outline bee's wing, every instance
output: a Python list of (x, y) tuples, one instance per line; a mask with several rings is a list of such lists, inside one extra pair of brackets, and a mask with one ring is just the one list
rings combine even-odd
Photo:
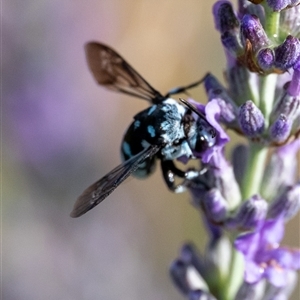
[(147, 100), (153, 103), (157, 103), (162, 102), (165, 98), (157, 91), (138, 73), (117, 53), (111, 48), (103, 44), (95, 42), (90, 42), (85, 45), (86, 55), (88, 64), (91, 71), (98, 84), (102, 85), (109, 89), (127, 94)]
[(75, 203), (72, 211), (70, 215), (72, 217), (78, 217), (84, 214), (93, 208), (101, 202), (115, 190), (129, 175), (137, 169), (140, 164), (148, 158), (153, 156), (160, 150), (161, 146), (156, 145), (152, 145), (130, 159), (119, 165), (106, 175), (86, 189), (79, 197)]

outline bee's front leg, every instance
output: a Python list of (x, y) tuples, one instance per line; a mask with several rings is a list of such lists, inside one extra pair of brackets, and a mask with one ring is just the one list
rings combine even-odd
[[(190, 183), (194, 182), (196, 181), (194, 180), (203, 174), (203, 170), (189, 169), (187, 171), (183, 171), (176, 167), (173, 161), (171, 160), (161, 160), (161, 167), (164, 179), (167, 185), (170, 190), (176, 193), (180, 193), (186, 191), (189, 186), (190, 188)], [(180, 184), (176, 184), (175, 179), (176, 181), (176, 176), (183, 179), (183, 180)]]

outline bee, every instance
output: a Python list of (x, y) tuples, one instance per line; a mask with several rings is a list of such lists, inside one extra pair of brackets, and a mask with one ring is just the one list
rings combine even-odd
[(78, 198), (71, 213), (71, 217), (79, 217), (96, 206), (115, 190), (128, 176), (133, 175), (140, 178), (148, 177), (154, 170), (157, 160), (159, 158), (164, 179), (169, 189), (177, 193), (185, 190), (184, 184), (175, 184), (176, 176), (185, 180), (192, 179), (199, 176), (199, 172), (194, 169), (183, 171), (176, 167), (174, 160), (183, 157), (187, 159), (199, 158), (203, 152), (216, 143), (216, 131), (208, 122), (203, 114), (188, 102), (180, 98), (180, 103), (169, 96), (185, 92), (189, 89), (195, 87), (201, 83), (203, 79), (186, 86), (173, 89), (164, 96), (156, 90), (113, 49), (103, 44), (95, 42), (88, 42), (85, 47), (86, 55), (89, 68), (98, 84), (109, 89), (146, 100), (150, 103), (149, 107), (135, 115), (131, 124), (125, 134), (121, 146), (121, 154), (123, 162), (99, 180), (87, 188)]

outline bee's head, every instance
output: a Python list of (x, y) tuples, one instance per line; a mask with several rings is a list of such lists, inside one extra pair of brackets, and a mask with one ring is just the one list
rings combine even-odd
[(189, 124), (189, 126), (186, 126), (185, 131), (188, 143), (192, 151), (195, 155), (200, 154), (207, 150), (209, 148), (215, 145), (216, 141), (216, 130), (202, 117), (198, 117), (198, 118)]
[(181, 102), (189, 108), (185, 117), (185, 123), (184, 127), (185, 133), (189, 146), (194, 154), (196, 156), (200, 155), (208, 149), (216, 144), (216, 140), (217, 136), (215, 128), (209, 124), (205, 117), (205, 115), (201, 113), (192, 105), (184, 99), (180, 99)]

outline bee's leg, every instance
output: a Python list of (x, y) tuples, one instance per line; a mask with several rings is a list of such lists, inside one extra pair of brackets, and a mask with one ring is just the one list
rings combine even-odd
[[(180, 193), (185, 191), (190, 187), (196, 187), (198, 180), (194, 180), (203, 174), (203, 170), (199, 171), (198, 171), (194, 169), (190, 169), (186, 171), (183, 171), (177, 168), (172, 160), (161, 160), (161, 166), (164, 179), (167, 185), (170, 190), (176, 193)], [(180, 184), (176, 184), (175, 182), (176, 176), (185, 180)]]

